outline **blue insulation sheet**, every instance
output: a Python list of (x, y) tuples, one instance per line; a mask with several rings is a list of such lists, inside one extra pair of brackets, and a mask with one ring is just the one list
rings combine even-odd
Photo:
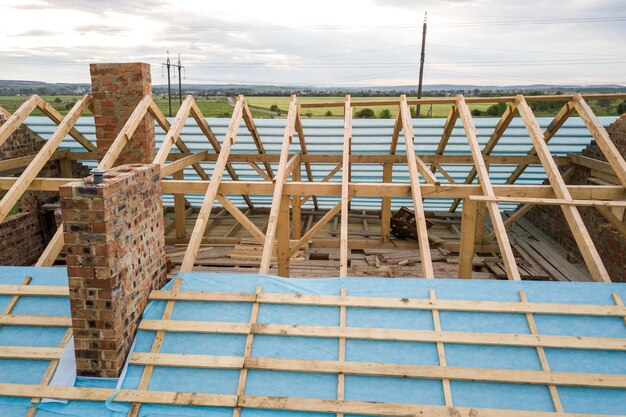
[[(182, 273), (182, 290), (193, 291), (254, 293), (258, 285), (264, 293), (339, 295), (342, 288), (351, 296), (416, 298), (429, 299), (429, 289), (434, 289), (438, 299), (451, 300), (519, 301), (519, 291), (524, 290), (530, 302), (599, 305), (614, 305), (612, 293), (626, 300), (626, 285), (600, 283), (421, 279), (348, 278), (297, 279), (244, 274)], [(554, 411), (548, 387), (544, 385), (464, 381), (452, 380), (450, 384), (454, 405), (460, 407), (511, 409), (530, 411)], [(440, 406), (445, 405), (442, 380), (432, 379), (345, 375), (345, 399)], [(249, 369), (244, 395), (323, 399), (337, 399), (337, 374), (329, 374)], [(540, 371), (541, 366), (535, 347), (444, 343), (447, 366)], [(437, 346), (432, 343), (347, 338), (345, 361), (393, 364), (439, 365)], [(240, 370), (163, 367), (155, 366), (148, 390), (176, 391), (236, 395)], [(339, 340), (335, 338), (256, 334), (253, 343), (251, 357), (320, 360), (339, 360)], [(539, 335), (588, 336), (626, 340), (626, 325), (621, 317), (535, 314)], [(545, 348), (551, 371), (626, 375), (626, 351)], [(243, 356), (247, 335), (166, 332), (160, 353), (230, 356)], [(440, 311), (441, 331), (514, 334), (531, 334), (524, 314)], [(566, 413), (626, 415), (626, 389), (557, 386), (558, 393)], [(434, 330), (432, 313), (428, 310), (347, 307), (347, 327)], [(312, 306), (260, 303), (257, 323), (334, 327), (339, 325), (340, 308), (333, 306)], [(249, 323), (252, 306), (251, 302), (220, 302), (176, 301), (171, 320)], [(114, 417), (127, 415), (130, 405), (113, 401), (103, 403), (70, 401), (66, 404), (41, 404), (37, 416), (69, 416)], [(26, 328), (20, 329), (3, 326), (0, 330), (0, 345), (57, 346), (65, 330)], [(19, 284), (26, 275), (33, 275), (33, 285), (66, 285), (65, 269), (55, 268), (20, 268), (0, 267), (0, 284)], [(48, 362), (3, 360), (0, 364), (0, 382), (38, 384)], [(139, 416), (232, 416), (232, 408), (143, 404)], [(69, 315), (67, 298), (52, 300), (40, 296), (34, 305), (24, 296), (13, 311), (17, 314)], [(2, 397), (0, 391), (0, 416), (23, 416), (29, 404), (28, 399)], [(242, 416), (329, 416), (334, 414), (247, 409), (242, 410)], [(130, 365), (123, 379), (117, 382), (120, 389), (137, 389), (144, 366)], [(133, 352), (150, 352), (156, 332), (138, 331)], [(160, 320), (167, 301), (150, 301), (142, 320)], [(77, 378), (76, 386), (113, 387), (117, 381)], [(6, 297), (0, 297), (0, 308), (7, 303)]]

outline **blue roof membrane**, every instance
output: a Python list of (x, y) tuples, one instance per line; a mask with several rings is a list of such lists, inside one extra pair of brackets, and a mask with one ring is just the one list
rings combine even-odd
[[(375, 119), (354, 119), (353, 123), (352, 154), (388, 154), (395, 120)], [(341, 154), (343, 145), (343, 119), (311, 119), (303, 118), (303, 127), (308, 152), (312, 154)], [(590, 143), (592, 137), (580, 117), (570, 117), (547, 145), (554, 156), (564, 156), (570, 153), (579, 153)], [(491, 155), (525, 155), (532, 147), (532, 142), (521, 119), (517, 117), (512, 122), (494, 149)], [(413, 119), (415, 134), (415, 148), (417, 154), (435, 154), (444, 127), (445, 119)], [(279, 154), (283, 138), (286, 119), (257, 119), (255, 123), (267, 154)], [(193, 119), (189, 118), (180, 135), (192, 152), (213, 150)], [(461, 120), (457, 120), (444, 154), (451, 155), (469, 155), (470, 151)], [(382, 182), (382, 164), (352, 164), (352, 177), (354, 182)], [(257, 153), (252, 137), (242, 121), (232, 154)], [(24, 123), (44, 138), (49, 138), (57, 126), (47, 117), (30, 116)], [(474, 118), (479, 144), (484, 147), (495, 128), (498, 118)], [(541, 184), (546, 178), (542, 165), (530, 165), (516, 183), (521, 184)], [(503, 184), (516, 167), (512, 165), (491, 165), (490, 177), (493, 184)], [(457, 183), (463, 183), (472, 166), (464, 164), (441, 164)], [(360, 197), (352, 199), (352, 208), (362, 210), (379, 210), (381, 199)], [(81, 117), (75, 127), (95, 144), (95, 127), (92, 117)], [(221, 143), (225, 135), (230, 119), (208, 117), (207, 121)], [(246, 163), (232, 163), (241, 180), (251, 181), (263, 179)], [(310, 164), (314, 181), (321, 181), (337, 164)], [(425, 210), (446, 210), (450, 207), (451, 199), (425, 199)], [(406, 164), (395, 164), (392, 182), (410, 183)], [(68, 135), (59, 148), (77, 151), (85, 149)], [(271, 196), (250, 196), (257, 207), (269, 207), (272, 201)], [(318, 197), (321, 208), (331, 208), (339, 201), (339, 197)], [(391, 207), (395, 210), (404, 205), (412, 208), (412, 200), (408, 198), (393, 198)], [(196, 206), (201, 204), (203, 195), (190, 194), (185, 197)], [(191, 166), (184, 170), (186, 179), (196, 180), (200, 179)], [(165, 137), (164, 132), (156, 127), (156, 145), (159, 149)], [(549, 117), (538, 117), (538, 123), (544, 131), (553, 119)], [(603, 127), (608, 127), (617, 117), (598, 117)], [(404, 137), (401, 133), (396, 153), (405, 154)], [(228, 195), (230, 199), (239, 206), (246, 205), (240, 195)], [(300, 152), (299, 141), (294, 138), (290, 149), (292, 153)], [(173, 195), (164, 195), (164, 204), (173, 206)], [(203, 161), (202, 166), (211, 174), (214, 164)], [(436, 176), (443, 185), (449, 183), (438, 170)], [(511, 209), (515, 205), (501, 204), (501, 209)], [(311, 200), (303, 207), (312, 208), (313, 204)], [(224, 180), (230, 180), (229, 174), (224, 172)], [(332, 181), (340, 181), (341, 176), (337, 175)], [(95, 162), (89, 162), (89, 167), (96, 167)], [(275, 172), (278, 163), (272, 163)]]
[[(524, 290), (530, 302), (613, 305), (612, 293), (626, 299), (626, 284), (559, 282), (353, 278), (287, 279), (270, 276), (241, 274), (182, 273), (182, 291), (240, 292), (252, 293), (261, 285), (264, 293), (339, 295), (343, 287), (349, 296), (428, 298), (430, 289), (434, 289), (439, 300), (519, 301), (518, 291)], [(547, 385), (536, 385), (452, 380), (450, 384), (454, 406), (550, 412), (554, 410)], [(411, 378), (345, 375), (345, 399), (444, 406), (442, 380)], [(337, 399), (337, 374), (328, 374), (249, 369), (244, 395), (283, 396), (298, 398)], [(541, 367), (535, 347), (521, 347), (444, 343), (448, 366), (539, 371)], [(395, 364), (439, 365), (436, 343), (378, 340), (346, 339), (346, 361)], [(235, 395), (240, 370), (162, 367), (156, 366), (148, 390), (183, 391)], [(338, 338), (255, 335), (252, 350), (252, 357), (322, 360), (337, 360), (339, 356)], [(545, 348), (549, 364), (552, 371), (617, 374), (626, 375), (626, 351)], [(626, 326), (620, 317), (603, 317), (548, 315), (534, 313), (540, 335), (586, 335), (607, 338), (626, 338)], [(242, 356), (247, 336), (238, 334), (207, 334), (166, 332), (160, 353)], [(531, 334), (524, 314), (440, 311), (442, 331)], [(618, 389), (558, 386), (558, 392), (566, 412), (626, 415), (626, 390)], [(347, 307), (347, 327), (434, 330), (431, 311), (360, 308)], [(261, 324), (297, 324), (311, 326), (339, 326), (339, 307), (272, 304), (261, 303), (257, 321)], [(190, 302), (176, 301), (171, 319), (241, 323), (249, 321), (252, 304), (248, 302)], [(73, 416), (114, 417), (126, 415), (129, 405), (112, 401), (105, 403), (70, 401), (66, 404), (40, 404), (37, 416), (69, 415)], [(143, 404), (139, 416), (232, 416), (232, 409), (224, 407), (202, 407)], [(39, 383), (42, 366), (34, 361), (9, 361), (0, 365), (0, 382)], [(62, 268), (13, 268), (1, 267), (0, 284), (18, 283), (27, 275), (32, 275), (35, 282), (58, 274), (57, 282), (65, 282)], [(0, 397), (0, 416), (23, 416), (29, 403), (27, 399)], [(52, 347), (59, 341), (50, 333), (26, 327), (24, 338), (32, 347), (37, 343)], [(241, 415), (271, 417), (312, 416), (332, 414), (244, 409)], [(121, 389), (137, 389), (144, 366), (130, 365), (125, 377), (119, 382)], [(152, 331), (138, 331), (134, 352), (150, 352), (155, 335)], [(164, 311), (165, 301), (150, 301), (142, 319), (160, 319)], [(115, 382), (78, 378), (76, 386), (111, 387)], [(67, 315), (67, 311), (43, 302), (38, 314)], [(4, 332), (7, 327), (0, 328), (0, 345), (15, 343), (15, 336)]]

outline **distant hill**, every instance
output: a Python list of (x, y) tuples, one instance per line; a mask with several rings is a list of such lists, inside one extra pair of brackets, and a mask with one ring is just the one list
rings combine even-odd
[[(185, 93), (212, 95), (232, 95), (238, 93), (250, 95), (284, 95), (294, 93), (301, 95), (338, 95), (344, 93), (364, 95), (396, 95), (402, 93), (415, 94), (416, 86), (412, 85), (355, 87), (328, 87), (300, 86), (296, 85), (288, 86), (241, 84), (184, 84), (183, 89)], [(463, 93), (475, 94), (477, 90), (483, 93), (507, 93), (537, 91), (549, 93), (593, 92), (597, 93), (626, 92), (626, 85), (615, 84), (599, 85), (554, 85), (544, 84), (500, 86), (488, 85), (453, 84), (430, 84), (424, 86), (425, 95), (435, 95)], [(51, 83), (23, 80), (0, 80), (0, 95), (36, 94), (45, 95), (66, 95), (83, 94), (90, 91), (90, 83)], [(167, 90), (167, 85), (153, 85), (153, 91), (157, 94), (164, 94)], [(172, 88), (173, 93), (179, 91), (176, 84)]]

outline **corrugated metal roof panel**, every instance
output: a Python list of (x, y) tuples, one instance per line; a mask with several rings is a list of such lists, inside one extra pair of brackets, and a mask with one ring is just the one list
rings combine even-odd
[[(392, 119), (354, 119), (352, 147), (354, 154), (386, 154), (389, 149), (394, 123)], [(303, 119), (304, 132), (309, 154), (340, 154), (342, 150), (343, 132), (343, 119)], [(552, 154), (558, 156), (579, 152), (590, 143), (593, 138), (579, 117), (569, 118), (548, 145)], [(414, 119), (415, 145), (417, 154), (434, 154), (439, 143), (445, 119)], [(492, 153), (497, 154), (525, 155), (533, 146), (521, 119), (515, 118)], [(286, 119), (259, 119), (255, 122), (267, 153), (279, 155)], [(196, 152), (212, 148), (191, 117), (181, 135), (190, 150)], [(353, 164), (352, 174), (354, 182), (382, 182), (382, 166), (375, 164)], [(446, 154), (469, 154), (469, 149), (461, 121), (457, 121), (446, 149)], [(475, 123), (480, 145), (485, 145), (498, 122), (498, 118), (475, 118)], [(251, 136), (242, 121), (233, 153), (255, 153), (256, 149)], [(54, 123), (45, 117), (29, 117), (25, 123), (45, 139), (56, 129)], [(541, 165), (532, 165), (518, 180), (518, 184), (541, 184), (546, 177)], [(504, 183), (515, 167), (510, 165), (491, 166), (491, 179), (494, 184)], [(95, 127), (92, 117), (81, 117), (75, 127), (95, 144)], [(463, 182), (470, 169), (470, 165), (450, 165), (442, 165), (456, 182)], [(230, 121), (225, 118), (208, 118), (207, 121), (221, 142), (225, 134)], [(258, 174), (247, 164), (233, 163), (241, 180), (260, 180)], [(380, 198), (354, 198), (352, 206), (357, 209), (379, 209)], [(335, 164), (312, 164), (313, 180), (320, 181), (334, 168)], [(448, 209), (451, 199), (426, 199), (426, 208), (430, 210), (443, 210)], [(410, 182), (405, 164), (394, 165), (393, 182)], [(61, 148), (79, 151), (84, 149), (69, 136), (64, 139)], [(272, 196), (253, 196), (252, 201), (259, 206), (270, 206)], [(322, 207), (329, 207), (339, 202), (337, 197), (319, 197)], [(403, 205), (411, 206), (411, 199), (393, 199), (394, 210)], [(187, 199), (196, 205), (201, 204), (202, 195), (188, 195)], [(539, 125), (545, 130), (553, 118), (538, 118)], [(606, 127), (614, 121), (616, 117), (599, 117), (600, 122)], [(189, 168), (184, 172), (187, 179), (199, 179), (193, 169)], [(161, 145), (165, 135), (157, 126), (157, 148)], [(291, 152), (300, 152), (297, 134), (291, 146)], [(401, 134), (397, 154), (405, 154), (404, 140)], [(244, 204), (240, 196), (232, 196), (233, 202), (239, 205)], [(213, 163), (201, 163), (210, 175)], [(172, 196), (164, 196), (165, 204), (172, 204)], [(442, 183), (448, 183), (441, 174), (436, 174)], [(341, 181), (338, 173), (333, 181)], [(230, 179), (226, 172), (223, 179)], [(275, 170), (278, 164), (271, 164)]]

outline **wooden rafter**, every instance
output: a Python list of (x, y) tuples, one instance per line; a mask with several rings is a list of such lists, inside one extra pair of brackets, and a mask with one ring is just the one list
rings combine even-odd
[[(491, 153), (512, 121), (516, 113), (519, 98), (517, 97), (511, 104), (509, 104), (501, 117), (488, 141), (482, 151), (483, 158), (491, 154)], [(477, 171), (475, 167), (472, 167), (464, 182), (466, 184), (471, 184), (476, 177)], [(452, 204), (449, 211), (455, 212), (461, 200), (459, 199), (455, 199)]]
[[(557, 167), (552, 158), (542, 131), (532, 111), (524, 99), (520, 96), (520, 102), (518, 106), (518, 110), (533, 142), (534, 148), (541, 160), (550, 184), (553, 188), (557, 198), (571, 203), (573, 200), (561, 175)], [(610, 282), (610, 278), (594, 245), (580, 214), (575, 206), (562, 204), (561, 208), (574, 237), (593, 279), (597, 281)]]
[(0, 222), (4, 220), (23, 194), (27, 191), (30, 184), (45, 165), (61, 143), (63, 139), (72, 128), (84, 110), (89, 106), (91, 99), (91, 95), (86, 95), (76, 102), (76, 103), (41, 149), (16, 181), (0, 201)]
[[(252, 114), (248, 106), (247, 102), (244, 102), (243, 113), (243, 119), (253, 139), (255, 145), (259, 154), (265, 154), (265, 150), (256, 126), (253, 119)], [(269, 162), (265, 162), (264, 165), (266, 169), (267, 174), (270, 178), (274, 176), (272, 168)]]
[(221, 148), (218, 159), (213, 170), (212, 176), (205, 194), (204, 200), (197, 218), (181, 267), (182, 272), (191, 272), (211, 213), (212, 208), (218, 192), (223, 173), (227, 163), (230, 151), (236, 139), (243, 111), (243, 96), (240, 96), (235, 106), (232, 117)]
[[(419, 167), (415, 153), (414, 144), (414, 134), (412, 121), (409, 107), (406, 100), (406, 96), (402, 95), (400, 105), (401, 121), (404, 133), (407, 161), (411, 186), (411, 190), (414, 207), (415, 216), (422, 269), (422, 272), (425, 278), (434, 278), (434, 274), (427, 228), (419, 180)], [(427, 168), (426, 172), (433, 174)]]
[[(301, 151), (301, 155), (307, 155), (308, 151), (305, 138), (303, 129), (302, 122), (299, 111), (296, 116), (296, 121), (295, 128), (298, 135)], [(310, 163), (306, 161), (304, 162), (307, 179), (310, 183), (314, 181)], [(314, 207), (316, 211), (320, 208), (316, 196), (313, 196)]]
[[(457, 96), (457, 105), (463, 124), (479, 179), (480, 185), (484, 195), (491, 197), (496, 196), (490, 180), (486, 165), (481, 152), (477, 137), (476, 131), (470, 111), (465, 101), (463, 96)], [(514, 280), (521, 280), (520, 274), (516, 264), (513, 252), (497, 203), (491, 201), (487, 206), (493, 227), (497, 238), (500, 251), (508, 278)]]
[(270, 211), (268, 224), (261, 262), (260, 270), (259, 274), (266, 274), (269, 272), (272, 254), (274, 248), (277, 226), (284, 185), (291, 172), (288, 171), (289, 148), (292, 141), (295, 128), (296, 113), (297, 113), (296, 97), (294, 94), (291, 99), (281, 149), (280, 157), (277, 174), (274, 185), (272, 204)]

